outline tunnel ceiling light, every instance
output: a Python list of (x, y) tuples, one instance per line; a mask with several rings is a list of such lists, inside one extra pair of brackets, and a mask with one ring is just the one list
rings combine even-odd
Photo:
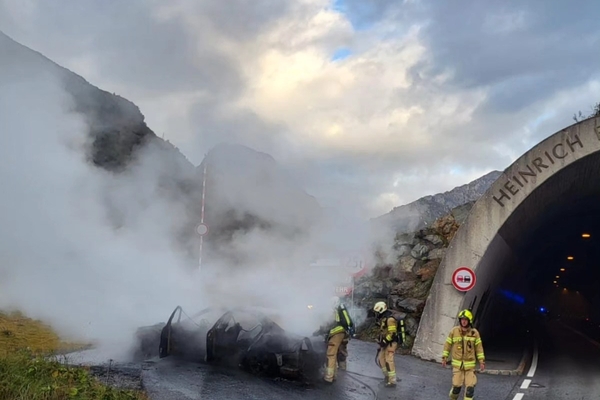
[[(557, 284), (557, 282), (558, 281), (553, 281), (554, 284)], [(559, 285), (557, 285), (557, 286), (558, 286)]]
[(572, 256), (568, 256), (567, 258), (568, 260), (572, 260), (575, 258)]
[(554, 277), (557, 279), (561, 277), (558, 275)]
[(561, 268), (560, 271), (563, 272), (565, 271), (565, 268)]
[(589, 238), (592, 236), (588, 233), (583, 233), (582, 236), (584, 238)]

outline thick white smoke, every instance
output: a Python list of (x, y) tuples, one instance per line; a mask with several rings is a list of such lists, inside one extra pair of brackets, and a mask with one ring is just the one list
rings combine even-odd
[[(149, 323), (169, 313), (173, 304), (190, 302), (201, 295), (196, 283), (183, 273), (182, 260), (171, 249), (169, 239), (172, 220), (182, 217), (172, 205), (162, 201), (156, 194), (156, 180), (151, 169), (138, 168), (134, 176), (116, 177), (86, 162), (87, 128), (82, 118), (66, 111), (72, 106), (70, 97), (62, 90), (58, 81), (53, 75), (31, 75), (25, 80), (17, 80), (9, 76), (0, 76), (0, 118), (2, 129), (0, 136), (0, 186), (2, 190), (0, 213), (0, 309), (18, 309), (30, 316), (48, 321), (61, 333), (80, 340), (105, 341), (121, 341), (133, 332), (136, 326)], [(105, 200), (108, 193), (126, 215), (128, 226), (117, 231), (110, 222)]]
[[(149, 149), (141, 153), (141, 161), (124, 174), (112, 174), (90, 164), (86, 158), (89, 128), (80, 115), (68, 112), (72, 105), (72, 98), (63, 91), (59, 81), (52, 74), (28, 76), (25, 81), (0, 73), (0, 186), (2, 190), (0, 213), (0, 309), (17, 309), (32, 317), (49, 321), (62, 335), (78, 340), (127, 345), (137, 327), (166, 321), (175, 306), (182, 305), (189, 315), (207, 306), (258, 306), (273, 309), (272, 315), (284, 328), (296, 333), (309, 335), (332, 316), (330, 301), (336, 285), (344, 284), (348, 272), (333, 268), (306, 269), (314, 254), (336, 254), (332, 238), (354, 250), (359, 248), (356, 233), (344, 228), (331, 230), (330, 221), (323, 220), (308, 239), (296, 242), (257, 229), (236, 237), (233, 246), (245, 250), (253, 261), (235, 270), (224, 261), (214, 260), (203, 276), (189, 269), (190, 260), (173, 246), (173, 229), (189, 222), (181, 202), (167, 201), (158, 188), (158, 175), (170, 172), (157, 170), (159, 154)], [(281, 210), (295, 205), (275, 201), (261, 206), (272, 215), (284, 215)], [(121, 216), (122, 226), (115, 226), (114, 214)]]

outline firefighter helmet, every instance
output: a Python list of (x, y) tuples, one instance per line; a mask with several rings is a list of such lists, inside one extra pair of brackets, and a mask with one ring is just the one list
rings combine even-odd
[(459, 312), (458, 317), (459, 319), (466, 318), (469, 322), (471, 325), (473, 322), (473, 315), (470, 310), (466, 309)]
[(386, 311), (387, 310), (387, 306), (385, 302), (381, 301), (380, 301), (375, 304), (373, 309), (375, 313), (380, 314)]

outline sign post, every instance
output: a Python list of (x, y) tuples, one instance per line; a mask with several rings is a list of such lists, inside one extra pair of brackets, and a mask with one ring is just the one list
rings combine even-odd
[(204, 224), (205, 204), (206, 180), (207, 164), (206, 157), (204, 161), (203, 176), (202, 190), (201, 205), (201, 220), (199, 225), (198, 225), (196, 230), (200, 237), (198, 268), (201, 272), (202, 262), (203, 238), (208, 232), (208, 225)]
[(476, 282), (476, 276), (474, 272), (470, 268), (464, 267), (460, 267), (455, 270), (452, 276), (452, 283), (455, 288), (460, 291), (465, 292), (471, 290), (475, 286)]

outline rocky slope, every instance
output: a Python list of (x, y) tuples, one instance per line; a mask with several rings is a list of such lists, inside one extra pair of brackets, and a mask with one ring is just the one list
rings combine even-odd
[(437, 219), (427, 227), (410, 233), (397, 233), (391, 255), (381, 253), (377, 254), (378, 261), (371, 274), (357, 280), (354, 297), (356, 306), (368, 310), (369, 317), (357, 331), (359, 337), (366, 340), (375, 340), (377, 328), (371, 308), (376, 301), (385, 301), (389, 308), (397, 310), (404, 314), (407, 333), (407, 348), (399, 349), (399, 353), (409, 353), (417, 331), (423, 309), (436, 273), (448, 246), (461, 224), (467, 216), (475, 201), (471, 201), (452, 209), (448, 214)]
[(395, 232), (412, 232), (428, 226), (437, 219), (447, 214), (454, 208), (476, 200), (483, 195), (490, 186), (502, 173), (501, 171), (492, 171), (487, 174), (471, 182), (446, 192), (423, 197), (411, 203), (396, 207), (388, 213), (371, 220), (374, 225), (380, 225), (391, 229)]
[[(183, 216), (172, 229), (175, 242), (195, 266), (198, 259), (198, 236), (195, 230), (200, 221), (203, 165), (208, 164), (210, 169), (205, 209), (214, 248), (227, 248), (233, 237), (256, 228), (276, 235), (293, 236), (303, 233), (318, 216), (320, 209), (315, 199), (294, 184), (294, 179), (285, 175), (275, 160), (270, 156), (242, 146), (222, 145), (211, 150), (202, 165), (197, 168), (172, 144), (159, 138), (146, 124), (144, 116), (136, 105), (122, 97), (102, 90), (88, 82), (82, 77), (55, 63), (41, 54), (22, 45), (0, 32), (0, 75), (5, 82), (23, 84), (18, 87), (32, 87), (53, 77), (72, 99), (72, 112), (83, 116), (88, 126), (89, 143), (85, 153), (90, 163), (111, 173), (125, 175), (135, 170), (135, 177), (140, 172), (158, 186), (151, 192), (158, 193), (175, 208), (183, 210)], [(116, 228), (126, 224), (126, 217), (117, 204), (119, 200), (106, 195), (111, 221)], [(243, 257), (243, 252), (232, 257), (238, 259)], [(56, 95), (48, 101), (56, 101)], [(151, 199), (142, 199), (143, 204)]]

